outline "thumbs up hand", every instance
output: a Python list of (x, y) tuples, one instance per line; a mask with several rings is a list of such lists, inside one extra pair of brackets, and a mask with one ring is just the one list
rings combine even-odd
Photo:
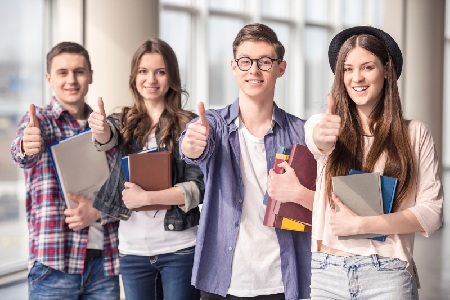
[(327, 96), (327, 108), (326, 113), (322, 116), (320, 121), (315, 127), (313, 133), (313, 138), (314, 142), (318, 148), (322, 151), (327, 151), (331, 149), (334, 145), (338, 138), (340, 132), (341, 126), (341, 119), (339, 115), (334, 115), (335, 102), (333, 97), (329, 93)]
[(36, 154), (40, 152), (42, 141), (41, 131), (39, 127), (39, 122), (36, 116), (36, 110), (34, 104), (30, 104), (30, 108), (29, 112), (30, 116), (30, 121), (28, 125), (24, 131), (24, 135), (22, 139), (22, 150), (24, 154), (31, 155)]
[(186, 133), (181, 146), (182, 152), (188, 157), (194, 159), (200, 157), (204, 150), (206, 146), (207, 138), (209, 134), (209, 124), (206, 118), (204, 105), (203, 102), (198, 103), (199, 119), (195, 122), (188, 125)]
[(106, 114), (104, 108), (104, 104), (101, 96), (98, 99), (98, 104), (99, 110), (90, 114), (88, 121), (90, 127), (93, 134), (95, 138), (99, 143), (104, 144), (110, 140), (111, 134), (109, 127), (106, 122)]

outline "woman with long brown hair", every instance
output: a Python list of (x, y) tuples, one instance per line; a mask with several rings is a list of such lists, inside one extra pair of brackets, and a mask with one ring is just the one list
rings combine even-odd
[[(90, 115), (89, 122), (97, 149), (106, 150), (116, 147), (118, 151), (116, 162), (110, 177), (97, 196), (94, 207), (105, 213), (120, 219), (119, 233), (120, 270), (127, 300), (140, 299), (161, 299), (172, 300), (199, 299), (199, 292), (190, 284), (193, 263), (199, 212), (198, 204), (202, 203), (204, 191), (203, 175), (198, 166), (189, 165), (180, 159), (178, 148), (179, 136), (189, 121), (197, 116), (182, 109), (182, 90), (177, 60), (174, 52), (168, 44), (158, 39), (151, 39), (141, 44), (132, 57), (129, 87), (133, 96), (133, 107), (125, 107), (120, 114), (114, 114), (106, 117), (103, 107), (103, 102), (99, 99), (100, 111)], [(172, 177), (173, 187), (160, 191), (145, 191), (134, 183), (126, 182), (121, 166), (120, 159), (124, 155), (155, 147), (160, 151), (170, 151), (172, 155)], [(134, 211), (129, 210), (153, 204), (172, 205), (169, 210)], [(148, 166), (149, 173), (158, 171)]]
[[(403, 117), (397, 82), (402, 70), (402, 54), (396, 42), (384, 31), (368, 26), (360, 26), (344, 30), (336, 35), (330, 44), (329, 53), (330, 65), (335, 75), (332, 91), (327, 100), (328, 106), (325, 114), (312, 116), (305, 125), (306, 143), (318, 161), (318, 179), (313, 208), (312, 245), (312, 272), (311, 299), (418, 299), (415, 264), (412, 259), (415, 231), (427, 237), (441, 226), (443, 194), (439, 173), (438, 160), (430, 131), (426, 125), (416, 120), (407, 120)], [(341, 202), (333, 192), (332, 177), (349, 175), (350, 168), (365, 172), (379, 172), (383, 175), (397, 178), (398, 184), (395, 192), (392, 213), (370, 217), (358, 216)], [(385, 242), (371, 239), (341, 239), (337, 237), (367, 233), (387, 235)], [(335, 212), (335, 206), (339, 206), (339, 212)]]

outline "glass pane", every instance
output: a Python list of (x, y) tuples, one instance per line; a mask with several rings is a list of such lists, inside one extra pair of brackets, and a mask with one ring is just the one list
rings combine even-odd
[(208, 32), (209, 44), (209, 105), (224, 106), (232, 103), (238, 97), (239, 89), (236, 79), (231, 70), (231, 61), (233, 58), (232, 44), (239, 30), (244, 26), (244, 22), (239, 19), (215, 16), (209, 17), (209, 34)]
[[(274, 98), (275, 103), (276, 101), (277, 106), (289, 112), (289, 89), (288, 85), (287, 74), (285, 74), (280, 78), (278, 78), (276, 84)], [(290, 68), (289, 61), (289, 56), (290, 52), (289, 49), (290, 45), (289, 40), (289, 26), (285, 24), (270, 22), (266, 22), (264, 23), (277, 33), (278, 40), (282, 43), (286, 50), (285, 55), (283, 59), (287, 62), (287, 68)]]
[(306, 20), (307, 22), (322, 23), (327, 23), (328, 19), (328, 0), (306, 0), (305, 3), (305, 14)]
[[(450, 41), (446, 39), (445, 46), (445, 54), (444, 59), (445, 57), (444, 72), (444, 98), (443, 105), (444, 109), (443, 124), (443, 132), (450, 132), (450, 88)], [(442, 164), (446, 167), (450, 166), (450, 139), (448, 134), (443, 134), (443, 153)], [(449, 23), (449, 21), (446, 22)]]
[(209, 5), (210, 9), (221, 10), (229, 11), (233, 11), (237, 12), (242, 11), (244, 1), (238, 0), (209, 0)]
[[(182, 87), (186, 89), (189, 94), (189, 89), (192, 84), (189, 80), (189, 75), (188, 70), (190, 70), (190, 51), (191, 17), (189, 13), (185, 12), (172, 11), (162, 10), (160, 16), (160, 38), (169, 44), (175, 52), (178, 61), (181, 80)], [(196, 107), (189, 99), (184, 109), (192, 109)], [(177, 24), (176, 28), (173, 24)]]
[(325, 29), (313, 27), (305, 27), (305, 89), (306, 93), (305, 98), (305, 117), (309, 118), (312, 114), (325, 112), (326, 108), (326, 96), (331, 90), (333, 75), (329, 66), (327, 53), (329, 40), (328, 37), (327, 30)]
[(356, 26), (363, 25), (362, 3), (362, 1), (360, 0), (344, 0), (344, 5), (343, 9), (344, 17), (344, 26), (347, 27), (351, 27)]
[(44, 73), (43, 32), (43, 1), (28, 0), (0, 1), (0, 18), (2, 22), (0, 29), (0, 39), (7, 42), (0, 43), (0, 179), (0, 266), (8, 263), (27, 260), (28, 256), (28, 239), (27, 222), (25, 216), (25, 188), (23, 170), (16, 167), (11, 159), (10, 146), (15, 137), (18, 123), (29, 107), (30, 102), (41, 107), (43, 103), (42, 98), (43, 93)]
[(191, 0), (160, 0), (161, 3), (168, 4), (172, 4), (185, 5), (189, 5), (191, 4)]
[(261, 3), (261, 12), (263, 16), (268, 17), (283, 17), (281, 18), (289, 17), (289, 0), (263, 0)]

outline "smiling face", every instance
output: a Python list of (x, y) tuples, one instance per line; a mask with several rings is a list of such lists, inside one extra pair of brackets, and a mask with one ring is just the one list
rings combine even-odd
[(145, 101), (164, 101), (165, 96), (169, 89), (169, 78), (166, 71), (164, 59), (160, 53), (146, 53), (141, 58), (138, 65), (136, 79), (136, 88)]
[(64, 53), (64, 52), (52, 58), (50, 73), (46, 73), (47, 84), (54, 89), (56, 99), (66, 108), (73, 106), (81, 106), (84, 102), (84, 98), (88, 91), (88, 87), (92, 82), (92, 71), (89, 71), (88, 65), (84, 56), (76, 53)]
[[(286, 62), (273, 62), (272, 68), (267, 71), (263, 71), (258, 68), (256, 60), (252, 62), (254, 63), (248, 71), (243, 71), (239, 69), (235, 60), (233, 59), (231, 63), (232, 70), (237, 79), (240, 89), (240, 97), (247, 97), (255, 100), (266, 99), (273, 100), (276, 80), (284, 74), (286, 67)], [(278, 59), (274, 47), (269, 43), (258, 41), (245, 41), (238, 46), (236, 52), (236, 59), (243, 57), (248, 57), (252, 59), (258, 59), (261, 57), (269, 57), (273, 59)]]
[(364, 110), (370, 113), (381, 97), (385, 76), (386, 76), (385, 67), (381, 62), (379, 58), (372, 53), (360, 47), (357, 47), (349, 52), (344, 63), (344, 85), (350, 97), (360, 110)]

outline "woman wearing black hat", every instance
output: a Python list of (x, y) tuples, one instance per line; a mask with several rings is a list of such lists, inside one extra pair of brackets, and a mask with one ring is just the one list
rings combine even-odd
[[(361, 26), (345, 30), (335, 36), (330, 45), (329, 52), (330, 65), (335, 75), (331, 93), (327, 98), (328, 106), (325, 114), (312, 116), (305, 125), (306, 143), (318, 161), (318, 178), (313, 210), (312, 243), (312, 272), (311, 299), (418, 299), (416, 271), (412, 257), (415, 232), (428, 236), (441, 226), (443, 191), (439, 176), (438, 160), (430, 131), (426, 125), (416, 120), (404, 120), (397, 84), (402, 68), (402, 54), (396, 43), (387, 33), (373, 27)], [(382, 175), (398, 179), (391, 213), (372, 217), (360, 217), (343, 204), (333, 192), (332, 177), (348, 175), (351, 168), (365, 172), (378, 172)], [(369, 233), (387, 235), (385, 242), (364, 238), (350, 239), (341, 239), (337, 237)], [(335, 212), (334, 206), (339, 206), (339, 212)]]

